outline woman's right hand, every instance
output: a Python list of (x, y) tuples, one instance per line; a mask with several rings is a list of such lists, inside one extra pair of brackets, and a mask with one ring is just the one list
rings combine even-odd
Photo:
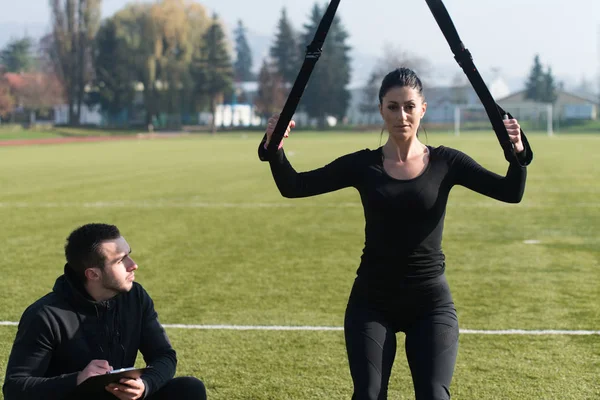
[[(274, 130), (278, 121), (280, 114), (275, 114), (269, 118), (267, 128), (265, 133), (266, 135), (266, 139), (264, 147), (267, 148), (272, 136)], [(291, 129), (295, 127), (295, 121), (291, 120), (287, 128), (283, 138), (289, 137), (289, 132), (290, 134)], [(283, 148), (283, 139), (282, 139), (279, 145), (278, 149)]]

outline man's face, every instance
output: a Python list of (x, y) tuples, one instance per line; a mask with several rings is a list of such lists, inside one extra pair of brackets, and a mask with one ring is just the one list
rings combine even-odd
[(130, 256), (131, 252), (131, 248), (122, 236), (116, 239), (107, 241), (102, 243), (99, 250), (105, 256), (105, 263), (104, 267), (100, 272), (100, 283), (105, 290), (114, 292), (115, 295), (121, 292), (127, 292), (132, 289), (134, 278), (134, 272), (138, 267), (134, 260)]

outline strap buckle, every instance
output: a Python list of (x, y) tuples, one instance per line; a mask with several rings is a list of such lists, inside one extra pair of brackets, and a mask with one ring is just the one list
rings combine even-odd
[(318, 60), (322, 54), (322, 50), (319, 45), (315, 43), (312, 43), (306, 47), (306, 54), (305, 58), (308, 59), (314, 59)]

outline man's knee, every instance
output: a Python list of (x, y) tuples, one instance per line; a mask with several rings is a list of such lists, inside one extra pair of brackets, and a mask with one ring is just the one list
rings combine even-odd
[(183, 377), (176, 377), (168, 384), (176, 387), (174, 391), (180, 395), (182, 399), (199, 400), (205, 400), (207, 396), (205, 387), (202, 381), (194, 377), (188, 376)]

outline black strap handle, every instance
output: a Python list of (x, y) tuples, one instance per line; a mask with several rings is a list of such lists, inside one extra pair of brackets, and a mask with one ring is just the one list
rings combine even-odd
[(311, 74), (322, 52), (322, 48), (331, 25), (334, 19), (340, 0), (331, 0), (329, 5), (319, 24), (312, 41), (307, 47), (304, 61), (295, 81), (281, 113), (266, 150), (264, 146), (266, 142), (266, 133), (259, 145), (258, 153), (260, 161), (267, 161), (270, 155), (276, 152), (286, 131), (290, 121), (294, 114), (308, 82)]
[(526, 137), (521, 129), (521, 137), (525, 150), (524, 158), (515, 154), (513, 143), (510, 141), (508, 133), (504, 125), (503, 120), (506, 116), (513, 117), (498, 105), (489, 91), (474, 63), (472, 55), (462, 42), (446, 8), (441, 0), (426, 0), (427, 3), (432, 13), (444, 35), (455, 57), (455, 59), (463, 70), (482, 103), (490, 121), (497, 138), (503, 150), (505, 158), (509, 163), (515, 161), (524, 166), (529, 165), (533, 158), (533, 153)]

